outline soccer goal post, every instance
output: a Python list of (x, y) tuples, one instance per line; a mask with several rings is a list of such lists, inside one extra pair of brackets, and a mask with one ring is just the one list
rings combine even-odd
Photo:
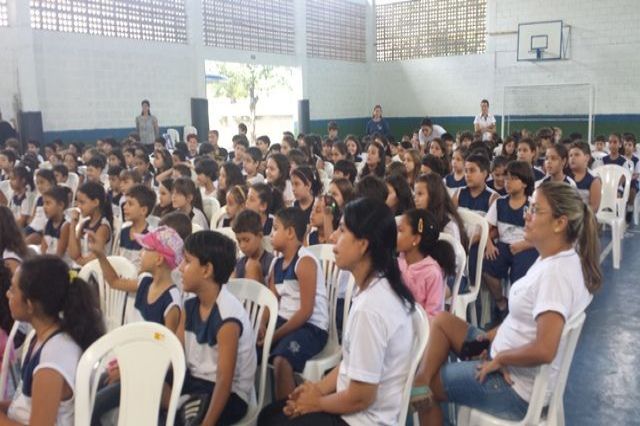
[(501, 134), (502, 138), (518, 130), (525, 128), (533, 132), (542, 127), (557, 127), (561, 128), (565, 137), (574, 132), (581, 133), (586, 141), (591, 141), (593, 137), (594, 125), (594, 109), (595, 105), (594, 86), (588, 82), (579, 84), (557, 84), (510, 86), (505, 86), (503, 96), (503, 108), (501, 120)]

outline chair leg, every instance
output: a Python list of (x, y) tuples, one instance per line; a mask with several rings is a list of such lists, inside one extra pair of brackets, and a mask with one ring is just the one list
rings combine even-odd
[(621, 239), (622, 225), (619, 220), (617, 220), (611, 224), (612, 232), (612, 249), (613, 265), (614, 269), (620, 269), (621, 257), (621, 248), (622, 244)]
[(636, 195), (636, 196), (634, 200), (633, 215), (633, 222), (635, 226), (636, 226), (640, 225), (640, 194)]

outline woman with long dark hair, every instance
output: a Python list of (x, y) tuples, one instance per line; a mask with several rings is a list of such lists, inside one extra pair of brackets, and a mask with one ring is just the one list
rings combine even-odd
[(76, 368), (82, 353), (104, 333), (104, 325), (96, 296), (89, 285), (70, 271), (66, 263), (58, 256), (46, 255), (26, 260), (13, 278), (11, 287), (7, 292), (11, 314), (14, 320), (29, 323), (35, 331), (35, 336), (28, 348), (22, 368), (19, 388), (9, 404), (3, 406), (6, 411), (0, 410), (0, 424), (48, 424), (73, 425)]
[(413, 333), (411, 316), (415, 304), (413, 296), (402, 280), (395, 253), (397, 236), (395, 219), (388, 207), (378, 200), (363, 198), (347, 204), (341, 221), (338, 240), (334, 248), (337, 267), (352, 273), (358, 288), (351, 307), (343, 338), (342, 362), (318, 383), (306, 383), (296, 388), (287, 401), (273, 404), (263, 410), (259, 419), (259, 425), (336, 425), (359, 424), (396, 425), (401, 409), (402, 389), (409, 370)]

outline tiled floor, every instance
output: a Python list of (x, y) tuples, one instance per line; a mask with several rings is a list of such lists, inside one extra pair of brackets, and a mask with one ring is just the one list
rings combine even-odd
[[(566, 424), (583, 426), (598, 425), (616, 426), (621, 425), (640, 425), (640, 229), (632, 228), (624, 241), (622, 264), (620, 270), (613, 270), (611, 253), (603, 260), (604, 285), (587, 310), (587, 317), (573, 362), (565, 394), (565, 404)], [(608, 240), (603, 235), (603, 245)]]

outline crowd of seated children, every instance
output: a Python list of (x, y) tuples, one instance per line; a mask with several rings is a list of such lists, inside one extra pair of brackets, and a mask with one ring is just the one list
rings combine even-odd
[[(490, 225), (490, 237), (485, 250), (482, 277), (493, 298), (492, 325), (508, 318), (512, 297), (504, 292), (502, 280), (509, 280), (511, 286), (523, 280), (536, 263), (539, 251), (523, 236), (526, 212), (535, 187), (556, 189), (555, 182), (569, 185), (593, 213), (599, 208), (601, 181), (590, 172), (595, 163), (616, 164), (633, 169), (633, 188), (637, 190), (638, 164), (634, 134), (612, 135), (597, 138), (595, 151), (576, 134), (563, 141), (550, 129), (540, 129), (533, 140), (525, 130), (501, 139), (480, 140), (472, 132), (434, 137), (419, 143), (420, 132), (404, 136), (398, 144), (391, 134), (325, 138), (284, 133), (280, 145), (263, 136), (254, 147), (243, 134), (233, 138), (234, 151), (221, 158), (222, 151), (193, 135), (170, 152), (159, 139), (150, 157), (134, 133), (120, 143), (109, 139), (87, 148), (75, 144), (41, 147), (33, 142), (21, 156), (19, 143), (9, 141), (0, 151), (0, 218), (0, 248), (7, 271), (16, 281), (10, 292), (30, 292), (25, 298), (45, 306), (58, 307), (54, 295), (77, 281), (57, 276), (51, 295), (41, 294), (41, 284), (21, 283), (38, 275), (21, 274), (20, 265), (49, 265), (60, 273), (97, 259), (109, 286), (135, 294), (135, 307), (125, 319), (161, 322), (183, 339), (189, 372), (184, 394), (206, 394), (205, 423), (241, 418), (247, 410), (256, 363), (254, 346), (262, 343), (264, 328), (255, 337), (242, 308), (225, 288), (230, 277), (255, 279), (271, 289), (279, 297), (278, 323), (268, 361), (274, 365), (276, 406), (265, 409), (260, 422), (278, 424), (321, 411), (318, 420), (393, 424), (398, 388), (379, 368), (384, 358), (393, 353), (397, 360), (392, 369), (404, 372), (407, 347), (383, 349), (404, 339), (384, 341), (370, 327), (403, 327), (410, 336), (409, 310), (415, 300), (434, 319), (444, 308), (448, 278), (456, 273), (453, 247), (438, 238), (447, 232), (468, 251), (470, 280), (474, 280), (479, 235), (467, 236), (459, 209), (465, 208), (484, 216)], [(295, 374), (326, 345), (329, 327), (327, 289), (319, 262), (306, 247), (318, 244), (335, 244), (336, 262), (341, 267), (336, 322), (341, 327), (346, 282), (352, 273), (362, 297), (351, 308), (355, 313), (344, 326), (343, 363), (320, 383), (296, 387)], [(57, 380), (63, 393), (55, 394), (61, 411), (25, 407), (25, 393), (16, 397), (9, 415), (12, 419), (69, 414), (67, 400), (74, 390), (65, 375), (76, 368), (78, 350), (91, 340), (75, 336), (65, 321), (47, 311), (22, 312), (18, 302), (11, 310), (14, 319), (58, 327), (72, 355), (62, 360), (61, 375), (40, 380)], [(101, 415), (117, 404), (118, 364), (111, 364), (102, 385), (93, 423), (99, 424)], [(137, 280), (120, 279), (106, 259), (111, 253), (128, 258), (141, 274)], [(204, 213), (202, 197), (216, 197), (225, 210), (214, 223)], [(209, 227), (232, 228), (242, 255), (237, 260), (232, 240), (208, 231)], [(392, 315), (383, 318), (376, 312), (383, 298), (396, 304)], [(198, 363), (198, 357), (215, 354), (218, 363)], [(216, 331), (206, 342), (196, 337), (210, 327)], [(39, 375), (35, 361), (23, 378)], [(30, 403), (40, 407), (41, 401), (31, 398)], [(102, 332), (94, 327), (92, 340)], [(32, 392), (27, 384), (19, 392)], [(278, 416), (269, 410), (281, 407)]]

